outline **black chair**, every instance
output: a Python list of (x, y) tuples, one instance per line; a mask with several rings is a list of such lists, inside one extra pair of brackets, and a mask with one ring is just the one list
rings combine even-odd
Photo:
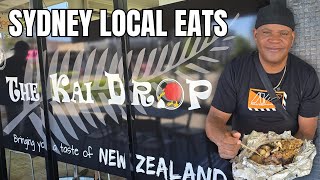
[(161, 157), (169, 155), (169, 150), (164, 147), (169, 147), (168, 145), (172, 143), (173, 142), (169, 139), (163, 137), (161, 129), (161, 123), (159, 119), (153, 119), (149, 117), (150, 118), (141, 119), (138, 117), (133, 121), (133, 125), (135, 137), (134, 139), (137, 151), (137, 153), (142, 153), (148, 155), (163, 156)]
[[(178, 147), (185, 149), (186, 149), (187, 157), (190, 160), (194, 160), (197, 154), (201, 152), (203, 149), (198, 147), (202, 147), (203, 144), (207, 147), (206, 138), (205, 132), (203, 128), (194, 128), (190, 127), (191, 122), (193, 113), (189, 112), (188, 118), (186, 123), (184, 127), (183, 128), (179, 128), (173, 131), (174, 140), (175, 146), (179, 152), (183, 152), (184, 151), (179, 151)], [(207, 148), (205, 149), (206, 153), (209, 153)]]

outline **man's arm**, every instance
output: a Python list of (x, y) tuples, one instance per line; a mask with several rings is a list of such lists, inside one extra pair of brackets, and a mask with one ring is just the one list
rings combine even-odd
[(309, 118), (303, 117), (299, 115), (298, 118), (299, 128), (296, 134), (295, 135), (296, 138), (302, 139), (313, 140), (314, 138), (317, 126), (318, 117), (313, 117)]
[(221, 111), (212, 106), (206, 119), (206, 124), (205, 128), (208, 138), (218, 146), (218, 149), (220, 157), (227, 159), (231, 159), (235, 157), (237, 154), (240, 148), (241, 141), (239, 140), (241, 135), (239, 132), (233, 131), (229, 131), (227, 130), (227, 126), (226, 124), (231, 115), (231, 114)]
[(206, 133), (209, 139), (216, 144), (217, 144), (223, 139), (224, 135), (227, 131), (227, 126), (226, 124), (229, 119), (231, 116), (231, 114), (223, 112), (219, 110), (212, 106), (211, 107), (209, 113), (206, 119), (206, 125), (205, 127)]

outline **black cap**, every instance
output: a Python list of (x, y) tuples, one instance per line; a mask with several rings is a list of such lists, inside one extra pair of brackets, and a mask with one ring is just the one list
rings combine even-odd
[(256, 29), (263, 25), (268, 24), (278, 24), (283, 25), (289, 27), (293, 30), (294, 30), (295, 25), (293, 13), (286, 7), (283, 5), (276, 3), (275, 3), (262, 8), (258, 11), (255, 27)]
[(31, 48), (30, 47), (25, 41), (18, 41), (18, 43), (17, 41), (15, 45), (13, 49), (12, 47), (12, 50), (16, 50), (17, 52), (17, 50), (20, 51), (27, 51)]

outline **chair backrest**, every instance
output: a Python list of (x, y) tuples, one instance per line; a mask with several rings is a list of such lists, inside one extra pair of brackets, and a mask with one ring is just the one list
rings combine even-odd
[(150, 138), (158, 141), (159, 142), (163, 142), (163, 139), (161, 131), (161, 125), (160, 120), (148, 119), (137, 119), (137, 118), (133, 121), (133, 125), (134, 135), (136, 139), (136, 140), (141, 142), (141, 137), (142, 139), (142, 140), (149, 139), (151, 139)]
[(135, 119), (133, 122), (133, 126), (136, 132), (147, 132), (154, 133), (160, 129), (160, 121), (152, 119)]

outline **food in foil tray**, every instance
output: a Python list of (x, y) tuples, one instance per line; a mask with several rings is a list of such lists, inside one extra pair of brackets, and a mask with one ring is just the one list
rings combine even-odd
[(308, 175), (311, 171), (314, 158), (316, 154), (316, 149), (314, 143), (310, 140), (300, 140), (292, 136), (290, 131), (286, 131), (280, 134), (271, 131), (267, 133), (252, 131), (249, 135), (245, 135), (242, 140), (243, 146), (244, 147), (236, 157), (232, 161), (231, 159), (232, 165), (233, 178), (236, 180), (246, 180), (250, 179), (259, 180), (289, 180)]
[(303, 141), (299, 139), (283, 139), (266, 144), (262, 145), (258, 148), (257, 149), (257, 153), (258, 151), (260, 155), (254, 154), (249, 158), (259, 164), (266, 165), (286, 165), (292, 163), (293, 159), (298, 153), (303, 143)]

